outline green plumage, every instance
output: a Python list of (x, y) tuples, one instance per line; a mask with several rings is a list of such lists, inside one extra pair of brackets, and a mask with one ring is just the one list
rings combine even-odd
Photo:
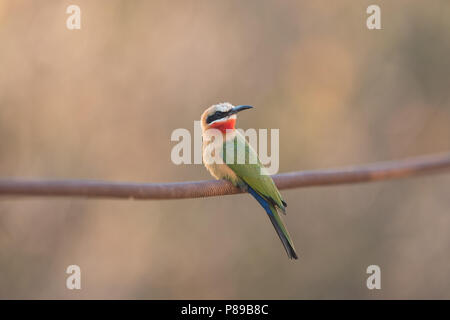
[(224, 161), (232, 171), (236, 174), (237, 178), (230, 178), (232, 183), (247, 191), (249, 186), (256, 194), (252, 194), (266, 210), (270, 219), (280, 238), (290, 258), (297, 259), (297, 255), (293, 244), (289, 234), (276, 208), (280, 209), (285, 213), (286, 204), (283, 200), (281, 195), (271, 177), (259, 160), (256, 153), (239, 132), (236, 132), (235, 139), (224, 142), (222, 157)]

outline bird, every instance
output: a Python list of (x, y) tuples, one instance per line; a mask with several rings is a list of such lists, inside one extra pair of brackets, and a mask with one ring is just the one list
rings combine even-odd
[[(287, 204), (283, 199), (272, 178), (261, 163), (255, 151), (247, 142), (245, 138), (235, 127), (238, 112), (254, 108), (248, 105), (235, 106), (226, 102), (213, 105), (205, 110), (201, 116), (202, 140), (202, 157), (205, 167), (214, 178), (218, 180), (222, 179), (230, 181), (234, 186), (252, 195), (264, 209), (277, 233), (290, 259), (299, 259), (290, 235), (278, 211), (286, 214)], [(245, 152), (245, 161), (236, 161), (236, 150)], [(248, 159), (256, 159), (252, 162)]]

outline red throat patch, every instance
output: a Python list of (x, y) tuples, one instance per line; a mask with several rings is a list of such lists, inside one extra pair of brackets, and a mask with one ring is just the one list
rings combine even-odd
[(235, 125), (236, 119), (229, 119), (225, 121), (220, 121), (212, 124), (211, 123), (210, 128), (218, 129), (219, 130), (224, 134), (226, 134), (226, 131), (229, 130), (233, 130), (235, 129)]

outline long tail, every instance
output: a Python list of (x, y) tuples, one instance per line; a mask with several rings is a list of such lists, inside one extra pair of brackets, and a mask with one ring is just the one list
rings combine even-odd
[(272, 204), (253, 189), (248, 185), (248, 191), (259, 203), (265, 210), (269, 217), (286, 251), (289, 258), (292, 259), (298, 259), (298, 257), (294, 247), (293, 243), (287, 230), (276, 209)]

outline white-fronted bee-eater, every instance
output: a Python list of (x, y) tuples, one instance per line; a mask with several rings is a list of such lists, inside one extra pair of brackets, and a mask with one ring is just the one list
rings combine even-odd
[[(278, 210), (285, 213), (287, 206), (271, 177), (259, 160), (257, 155), (253, 148), (248, 144), (245, 138), (239, 131), (235, 130), (236, 114), (241, 111), (252, 108), (251, 106), (234, 106), (229, 103), (221, 103), (210, 107), (202, 114), (201, 118), (203, 145), (203, 162), (210, 173), (217, 179), (224, 179), (229, 181), (235, 186), (251, 194), (265, 210), (277, 233), (290, 259), (298, 259), (293, 243), (285, 225), (279, 215)], [(240, 162), (239, 158), (245, 160)]]

